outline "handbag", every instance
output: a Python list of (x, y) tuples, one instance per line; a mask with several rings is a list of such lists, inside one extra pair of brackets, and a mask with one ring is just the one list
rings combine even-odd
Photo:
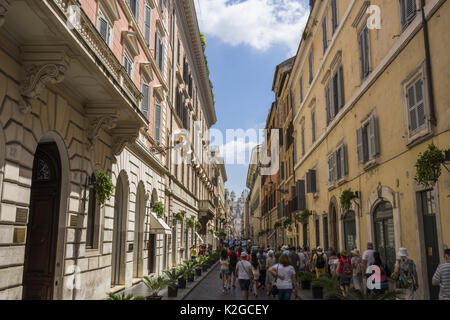
[[(273, 297), (274, 296), (278, 295), (279, 291), (279, 289), (278, 289), (276, 284), (277, 280), (277, 277), (274, 278), (274, 283), (271, 289), (270, 293)], [(277, 269), (277, 273), (278, 275), (278, 271), (279, 265), (278, 263)]]

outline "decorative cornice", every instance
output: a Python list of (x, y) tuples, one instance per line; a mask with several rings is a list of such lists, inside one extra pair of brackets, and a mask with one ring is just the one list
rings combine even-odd
[(122, 42), (128, 47), (130, 52), (133, 56), (133, 58), (139, 55), (140, 52), (139, 47), (137, 40), (136, 33), (132, 31), (122, 31), (121, 36), (122, 34)]
[(12, 1), (15, 1), (13, 0), (0, 0), (0, 27), (4, 24), (6, 15), (8, 11), (10, 8)]
[(117, 125), (118, 119), (119, 117), (117, 113), (110, 114), (106, 114), (91, 118), (90, 121), (87, 132), (87, 136), (88, 140), (87, 145), (87, 149), (90, 150), (92, 149), (94, 142), (98, 137), (100, 133), (100, 129), (106, 130), (110, 130), (114, 129)]
[(367, 13), (367, 9), (370, 5), (370, 1), (366, 0), (367, 1), (364, 1), (361, 7), (352, 24), (352, 27), (357, 28), (359, 25), (362, 19)]

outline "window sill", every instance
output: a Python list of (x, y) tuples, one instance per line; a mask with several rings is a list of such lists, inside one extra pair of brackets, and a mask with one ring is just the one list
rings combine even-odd
[(315, 192), (313, 195), (314, 200), (315, 199), (318, 199), (319, 197), (319, 192)]
[(431, 129), (425, 128), (411, 136), (407, 137), (407, 141), (406, 144), (407, 148), (412, 148), (426, 140), (431, 137), (433, 133)]
[(377, 166), (378, 164), (378, 163), (377, 159), (373, 159), (371, 160), (370, 160), (364, 164), (364, 171), (368, 171)]
[(340, 186), (348, 182), (348, 180), (344, 177), (337, 181), (337, 186)]

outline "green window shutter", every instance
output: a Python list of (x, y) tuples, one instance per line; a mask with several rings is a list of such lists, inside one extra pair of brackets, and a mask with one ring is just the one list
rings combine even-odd
[(155, 131), (154, 136), (155, 140), (159, 145), (161, 141), (160, 140), (161, 122), (161, 105), (157, 103), (156, 105), (155, 103), (155, 110), (154, 129)]
[(145, 7), (144, 26), (144, 38), (147, 45), (151, 44), (150, 43), (150, 37), (151, 19), (151, 9), (147, 4)]
[(142, 86), (142, 92), (144, 97), (143, 97), (141, 106), (141, 110), (142, 112), (145, 116), (148, 121), (149, 113), (149, 98), (150, 96), (149, 91), (149, 87), (147, 84), (143, 83)]

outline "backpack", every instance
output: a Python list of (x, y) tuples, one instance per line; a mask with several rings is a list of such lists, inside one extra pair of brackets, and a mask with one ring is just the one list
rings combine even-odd
[(316, 268), (321, 269), (325, 267), (325, 260), (323, 256), (323, 252), (322, 254), (317, 254), (316, 263)]
[(232, 265), (236, 265), (237, 263), (237, 256), (235, 252), (232, 252), (230, 255), (229, 260), (230, 258), (230, 264)]
[(262, 267), (262, 270), (264, 270), (266, 266), (266, 256), (265, 258), (264, 254), (260, 254), (260, 257), (259, 255), (258, 259)]
[(349, 261), (348, 257), (347, 259), (343, 260), (343, 274), (346, 276), (351, 276), (353, 272), (351, 264)]

